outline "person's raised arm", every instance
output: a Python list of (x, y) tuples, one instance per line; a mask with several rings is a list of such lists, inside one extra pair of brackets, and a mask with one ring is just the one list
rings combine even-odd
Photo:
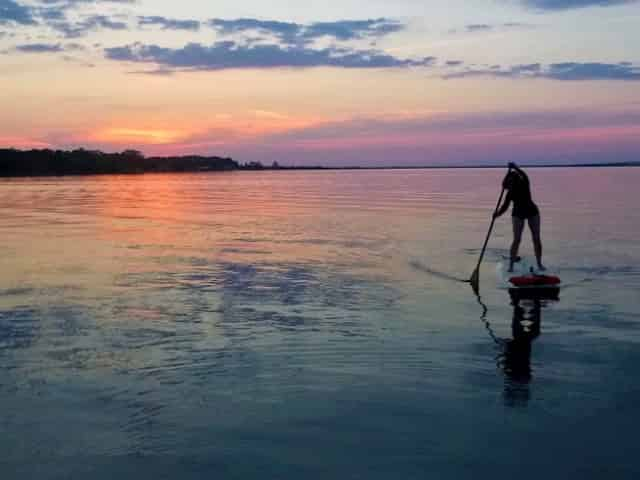
[(497, 218), (503, 215), (508, 209), (512, 200), (511, 191), (509, 190), (504, 200), (502, 205), (494, 214), (494, 218)]

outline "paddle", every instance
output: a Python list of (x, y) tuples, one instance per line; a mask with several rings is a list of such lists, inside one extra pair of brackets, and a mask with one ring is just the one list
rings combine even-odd
[[(486, 249), (489, 240), (496, 220), (495, 213), (497, 213), (503, 198), (505, 190), (503, 187), (498, 200), (490, 225), (479, 259), (476, 267), (469, 280), (468, 281), (471, 285), (476, 295), (479, 291), (479, 271)], [(509, 172), (511, 169), (509, 167)]]

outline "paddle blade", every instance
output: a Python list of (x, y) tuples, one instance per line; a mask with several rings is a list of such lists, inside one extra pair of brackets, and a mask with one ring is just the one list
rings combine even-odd
[(474, 292), (474, 293), (478, 294), (479, 292), (479, 269), (475, 269), (469, 281), (471, 285)]

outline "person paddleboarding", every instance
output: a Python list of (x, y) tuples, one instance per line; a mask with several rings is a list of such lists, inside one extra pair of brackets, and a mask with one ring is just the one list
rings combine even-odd
[(508, 209), (511, 203), (513, 203), (512, 215), (513, 231), (514, 236), (510, 251), (509, 272), (513, 272), (513, 264), (519, 260), (518, 252), (526, 220), (531, 231), (537, 264), (540, 271), (546, 270), (542, 262), (541, 222), (539, 209), (532, 199), (529, 179), (526, 173), (513, 162), (509, 166), (509, 171), (503, 181), (503, 187), (507, 194), (502, 205), (494, 214), (494, 219), (503, 215)]

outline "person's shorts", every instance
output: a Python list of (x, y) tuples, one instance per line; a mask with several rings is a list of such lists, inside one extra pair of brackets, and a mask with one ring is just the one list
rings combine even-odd
[(520, 208), (514, 208), (512, 212), (512, 216), (520, 219), (525, 220), (532, 218), (539, 215), (539, 211), (538, 207), (534, 204), (528, 207)]

